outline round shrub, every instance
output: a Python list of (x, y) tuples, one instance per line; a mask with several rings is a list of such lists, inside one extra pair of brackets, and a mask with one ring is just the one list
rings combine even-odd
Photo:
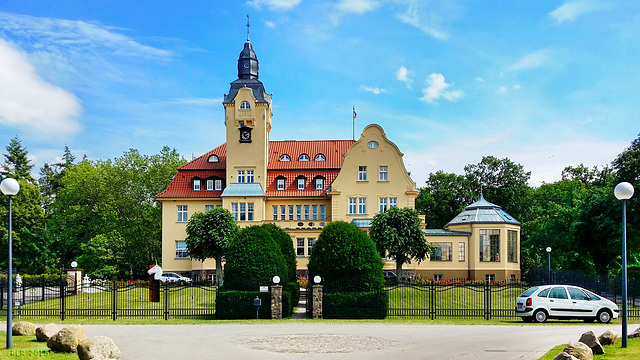
[(287, 270), (284, 258), (281, 252), (280, 248), (272, 238), (269, 232), (260, 226), (250, 226), (239, 231), (237, 235), (233, 238), (229, 245), (226, 256), (226, 262), (224, 276), (224, 286), (226, 289), (239, 290), (257, 290), (260, 285), (271, 285), (273, 276), (278, 276), (282, 279), (287, 279)]
[(294, 282), (297, 280), (296, 273), (297, 262), (296, 255), (291, 236), (279, 227), (273, 224), (266, 223), (261, 226), (269, 232), (272, 238), (278, 245), (284, 258), (288, 271), (288, 278), (283, 278), (281, 284), (284, 284), (290, 282)]
[(383, 264), (380, 256), (377, 252), (375, 245), (368, 235), (354, 224), (339, 221), (328, 224), (323, 230), (313, 248), (308, 267), (310, 279), (319, 274), (325, 283), (347, 280), (374, 284), (383, 282), (382, 268)]

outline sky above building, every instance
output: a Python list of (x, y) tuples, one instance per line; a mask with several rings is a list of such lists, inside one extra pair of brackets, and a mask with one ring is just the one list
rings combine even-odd
[(484, 155), (510, 159), (531, 172), (531, 186), (557, 181), (566, 165), (606, 166), (640, 134), (640, 2), (633, 0), (515, 1), (393, 0), (266, 0), (234, 1), (8, 0), (0, 3), (0, 145), (3, 149), (17, 135), (37, 168), (60, 159), (66, 144), (77, 158), (113, 159), (132, 147), (147, 155), (158, 153), (166, 144), (190, 160), (225, 142), (223, 97), (237, 76), (237, 58), (247, 38), (247, 13), (250, 17), (250, 38), (260, 63), (260, 79), (273, 97), (273, 124), (270, 140), (352, 139), (352, 108), (356, 109), (355, 134), (357, 140), (366, 124), (379, 123), (404, 154), (404, 163), (419, 188), (435, 171), (463, 174), (465, 165), (479, 163)]

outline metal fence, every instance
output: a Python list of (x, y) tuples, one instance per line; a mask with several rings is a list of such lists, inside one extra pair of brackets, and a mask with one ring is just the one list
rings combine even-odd
[[(20, 317), (52, 318), (58, 317), (62, 320), (69, 318), (99, 318), (115, 320), (121, 318), (154, 318), (167, 320), (171, 318), (192, 318), (215, 319), (216, 307), (217, 286), (208, 284), (175, 284), (167, 283), (161, 284), (157, 290), (157, 302), (151, 301), (151, 290), (148, 282), (109, 282), (86, 284), (79, 286), (67, 286), (66, 281), (61, 281), (55, 286), (47, 285), (37, 286), (23, 286), (14, 290), (14, 315)], [(7, 285), (0, 283), (0, 315), (7, 315)]]

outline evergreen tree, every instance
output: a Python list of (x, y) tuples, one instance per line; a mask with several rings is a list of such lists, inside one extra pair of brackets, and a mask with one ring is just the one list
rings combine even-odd
[(5, 162), (2, 166), (6, 176), (17, 180), (24, 179), (31, 183), (35, 183), (35, 181), (31, 175), (31, 170), (33, 166), (27, 156), (28, 152), (26, 148), (23, 147), (18, 137), (17, 136), (12, 139), (7, 147), (6, 146), (7, 153), (4, 154)]

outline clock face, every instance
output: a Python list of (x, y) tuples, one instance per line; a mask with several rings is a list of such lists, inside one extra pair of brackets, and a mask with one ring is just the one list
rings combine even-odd
[(248, 69), (250, 66), (250, 64), (249, 63), (245, 63), (244, 65), (245, 66), (243, 67)]
[(242, 140), (249, 140), (250, 138), (250, 133), (247, 131), (241, 131), (240, 135)]

